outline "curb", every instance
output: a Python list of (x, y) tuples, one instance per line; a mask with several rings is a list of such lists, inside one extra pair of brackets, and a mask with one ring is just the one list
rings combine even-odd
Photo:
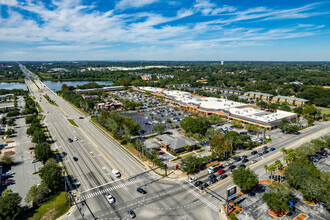
[(73, 215), (73, 212), (77, 209), (76, 206), (72, 206), (68, 211), (61, 216), (56, 219), (59, 220), (65, 220), (69, 219), (69, 217), (72, 213)]

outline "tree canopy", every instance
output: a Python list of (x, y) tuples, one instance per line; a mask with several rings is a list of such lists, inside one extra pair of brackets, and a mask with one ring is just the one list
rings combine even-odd
[(251, 190), (253, 186), (257, 185), (259, 181), (258, 176), (258, 175), (248, 168), (246, 168), (240, 167), (236, 169), (231, 173), (233, 174), (232, 177), (235, 184), (240, 187), (243, 191), (247, 191)]
[(53, 153), (49, 144), (44, 142), (43, 143), (37, 144), (34, 151), (35, 151), (35, 155), (36, 159), (43, 162), (44, 163), (50, 158), (53, 156)]
[(3, 191), (0, 197), (0, 219), (7, 220), (13, 220), (17, 218), (21, 211), (21, 207), (20, 204), (22, 199), (19, 195), (19, 194), (15, 192), (15, 194), (12, 190), (8, 189), (5, 189), (7, 190)]

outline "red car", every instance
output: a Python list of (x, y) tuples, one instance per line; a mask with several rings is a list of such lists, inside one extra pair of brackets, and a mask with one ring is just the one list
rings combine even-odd
[(321, 152), (324, 153), (328, 155), (330, 155), (330, 153), (324, 150)]
[(141, 113), (139, 114), (142, 116), (145, 114)]
[(163, 155), (165, 153), (162, 151), (157, 154), (159, 155)]
[(84, 117), (79, 117), (79, 119), (84, 119)]
[(223, 170), (218, 171), (219, 176), (220, 175), (226, 172), (226, 171), (222, 169)]

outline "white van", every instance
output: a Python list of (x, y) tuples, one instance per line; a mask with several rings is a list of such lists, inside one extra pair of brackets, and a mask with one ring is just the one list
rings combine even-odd
[(121, 176), (121, 174), (118, 170), (114, 169), (113, 168), (112, 173), (116, 176), (114, 177), (120, 178)]

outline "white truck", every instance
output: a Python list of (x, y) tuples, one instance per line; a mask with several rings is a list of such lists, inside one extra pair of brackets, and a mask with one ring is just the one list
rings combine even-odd
[(112, 173), (113, 173), (115, 177), (120, 178), (121, 176), (121, 174), (118, 170), (114, 169), (113, 168)]
[(222, 165), (220, 164), (218, 164), (214, 166), (210, 166), (208, 169), (208, 173), (210, 174), (218, 171), (222, 168)]

